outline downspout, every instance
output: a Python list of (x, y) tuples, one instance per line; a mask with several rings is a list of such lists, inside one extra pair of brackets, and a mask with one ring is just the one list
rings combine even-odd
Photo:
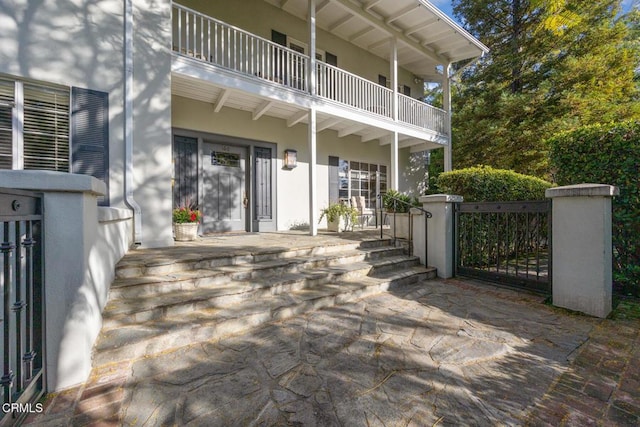
[(133, 87), (133, 0), (124, 0), (124, 63), (125, 67), (124, 74), (124, 131), (125, 153), (125, 178), (124, 185), (126, 205), (134, 211), (134, 241), (135, 245), (140, 245), (142, 232), (141, 209), (133, 197)]

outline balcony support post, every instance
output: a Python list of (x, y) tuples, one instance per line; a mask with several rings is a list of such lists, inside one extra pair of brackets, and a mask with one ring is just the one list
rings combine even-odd
[(316, 162), (317, 164), (317, 134), (316, 130), (317, 126), (317, 116), (315, 107), (312, 107), (309, 111), (308, 139), (309, 151), (309, 230), (311, 236), (316, 236), (318, 231), (317, 193), (316, 191), (317, 185)]
[(445, 132), (447, 135), (447, 143), (444, 149), (444, 171), (447, 172), (452, 170), (452, 142), (451, 119), (451, 78), (450, 73), (451, 63), (444, 64), (443, 75), (443, 82), (442, 86), (443, 90), (443, 108), (445, 111)]
[(310, 94), (314, 96), (317, 94), (316, 83), (316, 71), (317, 67), (316, 62), (316, 0), (308, 0), (308, 12), (309, 20), (308, 18), (309, 34), (309, 62), (307, 72), (308, 90)]
[(390, 143), (391, 151), (390, 180), (389, 184), (391, 184), (389, 188), (398, 191), (399, 189), (398, 179), (399, 175), (398, 170), (398, 157), (399, 141), (399, 137), (398, 132), (394, 132), (391, 136), (391, 145)]
[[(391, 88), (393, 92), (392, 101), (392, 117), (394, 121), (398, 121), (398, 58), (397, 39), (393, 36), (390, 40), (390, 62)], [(398, 191), (398, 150), (399, 148), (398, 133), (393, 131), (391, 143), (391, 148), (390, 183), (390, 189)]]

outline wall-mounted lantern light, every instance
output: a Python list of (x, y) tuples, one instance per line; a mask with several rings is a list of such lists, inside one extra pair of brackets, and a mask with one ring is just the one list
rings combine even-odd
[(287, 149), (284, 152), (284, 168), (287, 169), (292, 169), (296, 167), (297, 167), (297, 150)]

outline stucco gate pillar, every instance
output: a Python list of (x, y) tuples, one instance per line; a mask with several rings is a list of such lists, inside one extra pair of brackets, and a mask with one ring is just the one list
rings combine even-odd
[(611, 198), (619, 194), (618, 187), (600, 184), (581, 184), (569, 186), (559, 187), (546, 190), (546, 197), (552, 199), (552, 290), (553, 305), (604, 318), (609, 314), (612, 308), (612, 236), (611, 231), (612, 217)]
[[(427, 248), (426, 265), (431, 266), (436, 268), (438, 277), (443, 278), (451, 278), (454, 274), (454, 258), (455, 254), (454, 249), (454, 213), (455, 203), (463, 202), (463, 197), (457, 195), (437, 194), (435, 195), (423, 196), (418, 199), (423, 205), (424, 209), (432, 214), (432, 218), (427, 220)], [(424, 250), (416, 247), (416, 251)]]

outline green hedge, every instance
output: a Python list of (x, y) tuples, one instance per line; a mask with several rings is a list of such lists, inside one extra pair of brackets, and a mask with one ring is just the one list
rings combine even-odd
[(625, 122), (606, 126), (598, 125), (581, 128), (569, 133), (558, 135), (548, 141), (550, 150), (550, 163), (556, 182), (560, 185), (566, 185), (582, 183), (599, 183), (615, 185), (619, 188), (621, 194), (613, 199), (614, 280), (617, 291), (640, 296), (640, 122)]
[(544, 200), (546, 189), (550, 188), (552, 184), (541, 179), (507, 170), (496, 169), (486, 166), (481, 166), (451, 171), (443, 173), (438, 177), (437, 186), (439, 192), (464, 196), (464, 202), (479, 201), (507, 201), (530, 200)]

